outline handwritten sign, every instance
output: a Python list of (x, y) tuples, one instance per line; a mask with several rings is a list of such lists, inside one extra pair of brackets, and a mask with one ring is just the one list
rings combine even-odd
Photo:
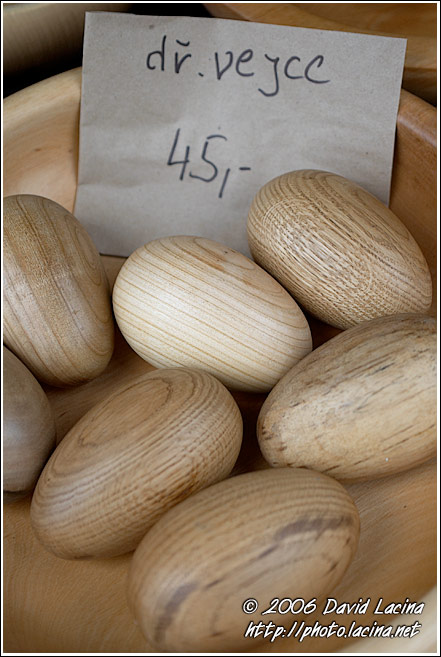
[(199, 235), (220, 241), (247, 254), (246, 217), (253, 197), (263, 183), (284, 172), (304, 168), (324, 169), (348, 177), (388, 203), (396, 121), (406, 40), (373, 36), (248, 23), (215, 19), (138, 16), (99, 12), (87, 14), (84, 45), (79, 174), (75, 213), (88, 229), (102, 253), (127, 256), (140, 245), (162, 236), (181, 234)]
[[(315, 84), (321, 84), (330, 82), (330, 80), (318, 79), (314, 75), (314, 68), (321, 67), (325, 58), (321, 55), (316, 55), (305, 66), (301, 67), (301, 59), (295, 55), (288, 57), (285, 63), (280, 64), (280, 57), (273, 57), (264, 52), (264, 59), (271, 63), (272, 86), (266, 90), (258, 86), (257, 91), (267, 97), (273, 97), (279, 93), (280, 85), (281, 68), (283, 65), (283, 76), (289, 80), (302, 79)], [(235, 56), (234, 52), (230, 50), (225, 51), (223, 63), (220, 52), (214, 51), (214, 64), (208, 74), (215, 75), (216, 79), (220, 81), (234, 64), (234, 72), (241, 77), (252, 77), (261, 69), (264, 62), (248, 63), (254, 59), (254, 49), (247, 48)], [(155, 70), (159, 67), (161, 71), (166, 71), (166, 46), (167, 34), (163, 35), (160, 49), (149, 52), (146, 61), (147, 69)], [(180, 73), (185, 60), (192, 58), (191, 51), (181, 55), (178, 49), (169, 55), (174, 59), (168, 66), (176, 74)], [(176, 38), (176, 43), (183, 48), (187, 48), (192, 44), (189, 40), (185, 42)], [(201, 77), (207, 75), (199, 71), (196, 73)]]

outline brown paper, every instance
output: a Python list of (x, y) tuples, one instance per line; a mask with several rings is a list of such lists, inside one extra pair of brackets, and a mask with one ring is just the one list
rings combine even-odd
[(99, 12), (86, 15), (80, 131), (79, 183), (74, 213), (89, 231), (101, 253), (127, 256), (143, 243), (166, 235), (189, 234), (211, 238), (248, 254), (246, 220), (250, 202), (262, 184), (281, 173), (309, 167), (331, 171), (357, 182), (387, 204), (389, 196), (395, 130), (406, 42), (402, 39), (205, 18), (133, 16)]

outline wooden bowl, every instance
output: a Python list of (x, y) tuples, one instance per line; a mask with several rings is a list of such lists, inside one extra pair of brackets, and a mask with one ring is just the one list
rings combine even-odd
[[(422, 632), (412, 639), (366, 639), (355, 642), (345, 638), (307, 639), (301, 644), (292, 638), (258, 646), (251, 640), (249, 649), (270, 652), (370, 652), (434, 651), (436, 640), (436, 596), (433, 588), (436, 582), (436, 462), (432, 461), (399, 475), (347, 486), (360, 511), (362, 529), (359, 549), (355, 559), (332, 595), (340, 601), (372, 600), (368, 613), (361, 617), (316, 615), (309, 621), (329, 624), (334, 620), (348, 626), (352, 620), (364, 624), (411, 624), (417, 621), (422, 623)], [(5, 507), (4, 526), (5, 588), (4, 649), (9, 652), (151, 652), (128, 609), (126, 601), (126, 578), (131, 555), (92, 561), (65, 561), (52, 556), (37, 541), (29, 527), (29, 498)], [(48, 196), (72, 211), (76, 188), (81, 70), (77, 69), (46, 80), (9, 97), (4, 104), (4, 194), (33, 193)], [(435, 280), (436, 272), (436, 110), (423, 101), (403, 90), (398, 118), (391, 201), (391, 208), (400, 216), (422, 248)], [(99, 378), (83, 386), (70, 389), (45, 388), (55, 413), (59, 440), (88, 409), (122, 383), (153, 368), (138, 357), (118, 334), (114, 355), (107, 369)], [(258, 449), (255, 434), (256, 417), (265, 396), (235, 393), (245, 424), (244, 446), (233, 474), (266, 467)], [(406, 598), (427, 603), (424, 615), (386, 618), (372, 615), (378, 600), (403, 602)], [(110, 283), (114, 281), (124, 259), (103, 256)], [(327, 339), (333, 332), (322, 325), (315, 325), (316, 343)], [(249, 621), (244, 616), (244, 632)]]
[(85, 11), (128, 11), (131, 3), (7, 3), (4, 7), (4, 37), (3, 60), (4, 72), (6, 76), (16, 75), (32, 69), (43, 66), (55, 61), (67, 61), (75, 55), (81, 52), (83, 38)]
[(437, 95), (437, 12), (436, 3), (205, 3), (207, 10), (214, 16), (222, 18), (233, 18), (251, 21), (318, 29), (363, 33), (407, 38), (407, 46), (402, 87), (431, 103), (436, 105)]

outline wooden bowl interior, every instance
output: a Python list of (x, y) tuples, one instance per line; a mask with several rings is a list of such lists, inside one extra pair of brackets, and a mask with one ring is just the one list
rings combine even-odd
[(41, 67), (56, 61), (66, 64), (77, 54), (81, 53), (83, 38), (85, 15), (85, 11), (127, 11), (130, 7), (130, 3), (38, 3), (5, 3), (3, 16), (4, 22), (4, 36), (3, 63), (5, 75), (16, 75), (29, 70), (37, 71)]
[(213, 16), (300, 27), (348, 32), (355, 32), (406, 38), (407, 44), (402, 87), (434, 105), (437, 101), (437, 11), (435, 3), (240, 3), (205, 3), (206, 8)]
[[(6, 99), (4, 117), (4, 196), (19, 193), (36, 193), (53, 199), (68, 209), (73, 210), (77, 180), (78, 142), (81, 85), (81, 69), (74, 69), (27, 88)], [(427, 103), (403, 90), (401, 96), (398, 117), (390, 201), (390, 206), (408, 228), (420, 246), (428, 262), (434, 286), (434, 301), (436, 297), (437, 257), (436, 235), (437, 231), (437, 165), (436, 110)], [(435, 301), (432, 310), (436, 314)]]
[[(73, 562), (58, 559), (47, 552), (35, 539), (29, 526), (29, 498), (5, 508), (4, 554), (5, 558), (5, 650), (13, 652), (148, 652), (149, 648), (128, 610), (125, 595), (126, 576), (130, 555), (109, 559)], [(426, 600), (426, 594), (436, 582), (436, 462), (430, 462), (397, 476), (347, 486), (360, 511), (362, 531), (358, 554), (332, 596), (344, 602), (371, 597), (370, 614), (353, 619), (367, 625), (378, 619), (372, 613), (379, 598), (391, 602)], [(77, 176), (79, 111), (81, 70), (73, 70), (17, 93), (5, 101), (4, 124), (4, 194), (33, 193), (49, 197), (71, 210), (74, 204)], [(391, 207), (409, 228), (420, 245), (436, 278), (436, 111), (422, 101), (403, 91), (398, 121), (392, 188)], [(88, 409), (122, 383), (153, 367), (138, 357), (118, 334), (114, 356), (106, 371), (97, 379), (81, 387), (63, 390), (45, 387), (57, 419), (58, 441)], [(355, 650), (369, 650), (369, 641), (373, 641), (373, 650), (382, 652), (414, 650), (416, 645), (429, 652), (434, 644), (433, 624), (429, 624), (417, 643), (409, 641), (402, 646), (394, 641), (369, 639), (350, 644), (344, 639), (309, 639), (300, 644), (294, 639), (266, 644), (263, 649), (268, 652), (313, 652)], [(255, 421), (264, 396), (238, 393), (236, 397), (244, 417), (245, 429), (244, 445), (233, 474), (267, 467), (258, 449), (255, 434)], [(103, 257), (111, 285), (123, 262), (122, 258)], [(330, 616), (309, 618), (311, 625), (316, 620), (349, 624), (352, 619)], [(323, 341), (333, 332), (319, 324), (316, 328), (317, 339)], [(425, 622), (421, 617), (405, 616), (404, 623)], [(427, 618), (433, 618), (433, 600)]]
[(424, 3), (321, 3), (316, 3), (293, 3), (297, 6), (318, 16), (363, 30), (369, 30), (373, 33), (393, 34), (406, 38), (410, 35), (431, 38), (436, 38), (436, 4)]

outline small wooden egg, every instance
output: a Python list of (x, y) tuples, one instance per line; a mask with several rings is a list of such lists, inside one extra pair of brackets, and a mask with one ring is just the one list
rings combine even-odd
[(113, 349), (114, 329), (107, 279), (98, 253), (87, 232), (69, 212), (53, 201), (35, 195), (18, 195), (4, 198), (4, 342), (27, 366), (40, 381), (57, 386), (76, 385), (95, 378), (103, 371), (111, 357)]
[(437, 381), (436, 377), (437, 355), (436, 320), (420, 315), (398, 315), (372, 320), (345, 331), (315, 350), (285, 376), (268, 396), (259, 414), (257, 430), (260, 448), (266, 460), (274, 467), (305, 467), (324, 472), (338, 479), (355, 481), (393, 474), (417, 465), (432, 457), (436, 451)]
[[(246, 473), (229, 479), (198, 493), (168, 512), (147, 534), (135, 552), (129, 574), (129, 604), (149, 644), (159, 652), (223, 652), (250, 646), (250, 639), (243, 639), (250, 621), (267, 623), (274, 620), (275, 615), (261, 615), (274, 598), (302, 599), (306, 602), (330, 594), (345, 572), (357, 548), (359, 532), (358, 512), (348, 493), (338, 482), (322, 474), (306, 470), (277, 469)], [(251, 614), (252, 609), (250, 599), (257, 601), (258, 610)], [(297, 618), (289, 613), (289, 626)]]
[(90, 410), (71, 430), (56, 449), (39, 479), (31, 504), (31, 521), (36, 535), (47, 549), (60, 557), (73, 558), (114, 556), (134, 549), (152, 524), (169, 508), (198, 490), (226, 477), (232, 469), (240, 450), (242, 435), (242, 421), (239, 409), (228, 390), (216, 379), (207, 373), (182, 368), (154, 371), (136, 378)]
[(230, 388), (256, 392), (268, 392), (294, 363), (311, 351), (312, 345), (308, 323), (294, 300), (273, 278), (245, 256), (225, 246), (204, 238), (179, 236), (155, 240), (136, 250), (127, 260), (120, 271), (113, 290), (113, 307), (120, 330), (133, 349), (143, 358), (157, 367), (187, 366), (200, 368), (214, 375)]
[(7, 348), (3, 347), (3, 496), (6, 503), (24, 496), (33, 489), (48, 457), (55, 446), (56, 432), (53, 414), (47, 397), (37, 380), (21, 361)]
[(248, 239), (251, 252), (255, 260), (281, 283), (305, 309), (328, 324), (341, 328), (346, 328), (373, 318), (400, 313), (427, 312), (431, 305), (432, 293), (431, 276), (426, 262), (417, 244), (405, 226), (386, 206), (358, 185), (340, 176), (328, 172), (312, 170), (301, 170), (281, 175), (264, 185), (253, 200), (248, 217)]

